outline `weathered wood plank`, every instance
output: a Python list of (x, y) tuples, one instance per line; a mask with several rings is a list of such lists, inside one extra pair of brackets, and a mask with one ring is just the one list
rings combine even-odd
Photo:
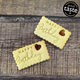
[[(51, 1), (47, 0), (0, 0), (0, 14), (9, 15), (13, 14), (14, 15), (42, 15), (57, 16), (65, 16), (63, 12), (63, 5), (69, 0), (49, 0)], [(80, 8), (80, 0), (71, 0), (77, 3)], [(80, 17), (80, 10), (79, 13), (76, 15)]]
[(13, 17), (7, 16), (9, 17), (0, 17), (0, 74), (3, 74), (4, 76), (4, 73), (9, 74), (14, 74), (16, 77), (16, 74), (21, 75), (19, 74), (28, 75), (33, 75), (34, 77), (34, 74), (39, 75), (52, 75), (50, 76), (57, 75), (80, 75), (80, 53), (80, 35), (80, 20), (79, 18), (75, 18), (53, 17), (47, 17), (50, 19), (67, 29), (73, 33), (67, 42), (64, 48), (65, 49), (60, 50), (60, 49), (51, 44), (46, 41), (46, 44), (51, 58), (50, 59), (50, 60), (37, 64), (27, 68), (20, 71), (18, 70), (12, 54), (12, 51), (19, 48), (24, 46), (27, 45), (31, 44), (40, 40), (42, 40), (42, 39), (35, 35), (33, 33), (41, 17), (32, 16), (18, 17)]

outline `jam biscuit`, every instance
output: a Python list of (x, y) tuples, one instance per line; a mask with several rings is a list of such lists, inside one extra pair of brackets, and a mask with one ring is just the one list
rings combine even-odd
[(20, 70), (27, 67), (38, 63), (49, 59), (50, 57), (49, 56), (49, 52), (48, 54), (47, 48), (44, 41), (43, 40), (38, 42), (37, 42), (33, 44), (26, 46), (22, 48), (18, 49), (14, 51), (13, 50), (13, 55), (19, 70)]
[(71, 33), (72, 32), (70, 32), (61, 26), (55, 23), (47, 18), (43, 16), (38, 25), (37, 26), (37, 27), (34, 32), (34, 34), (35, 34), (44, 39), (48, 41), (61, 49), (63, 49), (64, 46), (69, 37), (70, 37)]

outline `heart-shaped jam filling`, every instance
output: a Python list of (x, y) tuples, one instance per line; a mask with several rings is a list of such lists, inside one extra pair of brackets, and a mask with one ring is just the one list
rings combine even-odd
[(35, 46), (36, 50), (39, 50), (41, 47), (41, 45), (36, 44)]
[(62, 36), (65, 36), (65, 30), (62, 30), (58, 33)]

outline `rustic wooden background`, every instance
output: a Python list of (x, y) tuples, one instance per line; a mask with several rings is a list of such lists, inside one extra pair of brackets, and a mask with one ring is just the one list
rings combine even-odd
[[(42, 15), (57, 16), (65, 16), (63, 12), (63, 5), (68, 1), (70, 1), (68, 0), (0, 0), (0, 14), (4, 14), (5, 16), (5, 14), (10, 15), (12, 14), (17, 15), (21, 15), (19, 14), (24, 15)], [(76, 2), (78, 5), (79, 7), (80, 5), (80, 0), (71, 0), (72, 1)], [(80, 12), (79, 12), (77, 16), (80, 16)]]
[[(80, 80), (79, 74), (80, 76), (80, 36), (80, 13), (79, 11), (75, 18), (69, 18), (64, 15), (63, 10), (63, 5), (69, 0), (0, 0), (0, 78), (4, 80), (7, 78), (8, 79), (14, 78), (16, 80), (19, 78), (20, 79), (26, 79), (30, 78), (31, 80), (36, 78), (33, 77), (37, 77), (36, 80), (39, 80), (38, 76), (42, 78), (40, 79), (44, 79), (48, 78), (52, 79), (54, 78), (56, 80), (56, 77), (58, 77), (57, 80), (62, 79), (63, 80), (71, 79), (73, 80), (77, 78), (77, 79), (79, 78)], [(28, 68), (24, 69), (20, 71), (18, 70), (12, 54), (12, 51), (19, 48), (29, 44), (31, 44), (42, 39), (37, 36), (33, 34), (34, 30), (36, 27), (42, 15), (47, 16), (48, 18), (62, 26), (72, 32), (72, 34), (65, 46), (64, 49), (61, 50), (53, 45), (52, 45), (46, 41), (47, 47), (51, 58), (47, 61), (34, 65)], [(74, 1), (80, 6), (80, 0), (71, 0)], [(26, 78), (23, 78), (24, 77)]]
[(52, 45), (46, 41), (46, 43), (50, 56), (50, 60), (34, 65), (28, 68), (24, 69), (20, 71), (18, 69), (14, 60), (12, 53), (12, 51), (24, 46), (27, 45), (31, 44), (38, 41), (43, 40), (37, 36), (33, 33), (41, 17), (35, 16), (24, 16), (20, 17), (14, 16), (16, 17), (6, 16), (5, 19), (2, 17), (0, 17), (1, 21), (0, 26), (0, 73), (3, 74), (9, 74), (14, 75), (18, 74), (27, 75), (52, 75), (50, 76), (55, 75), (72, 75), (76, 76), (80, 75), (80, 36), (79, 38), (80, 34), (80, 18), (75, 18), (53, 17), (48, 17), (48, 18), (62, 26), (72, 32), (72, 34), (68, 41), (67, 42), (64, 48), (64, 49), (61, 50), (53, 45)]

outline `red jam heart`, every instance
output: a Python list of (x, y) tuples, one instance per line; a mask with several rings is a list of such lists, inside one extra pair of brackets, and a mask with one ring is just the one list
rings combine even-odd
[(39, 50), (41, 47), (41, 45), (36, 44), (35, 46), (36, 50)]
[(65, 36), (65, 32), (66, 31), (62, 30), (58, 33), (62, 36)]

